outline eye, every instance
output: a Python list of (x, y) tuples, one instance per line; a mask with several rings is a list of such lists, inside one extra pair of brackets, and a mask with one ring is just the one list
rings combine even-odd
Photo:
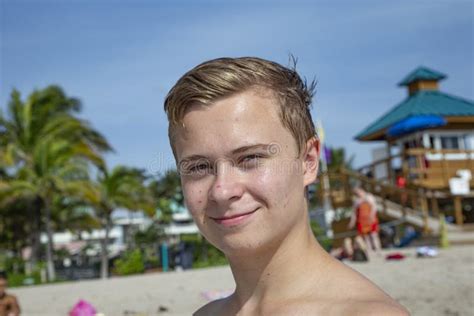
[(251, 154), (243, 156), (240, 160), (239, 163), (239, 164), (245, 167), (251, 167), (258, 164), (263, 157), (264, 159), (264, 156), (260, 154)]
[(189, 169), (189, 171), (194, 172), (202, 172), (203, 170), (207, 170), (209, 168), (209, 164), (205, 163), (201, 163), (203, 164), (200, 164), (193, 166)]
[(245, 156), (242, 158), (242, 162), (250, 161), (260, 159), (258, 158), (262, 158), (262, 156), (258, 154), (253, 154)]
[(181, 173), (182, 175), (193, 176), (202, 176), (209, 173), (212, 168), (211, 164), (207, 161), (198, 160), (200, 161), (192, 162), (186, 162), (180, 165), (181, 169), (180, 167)]

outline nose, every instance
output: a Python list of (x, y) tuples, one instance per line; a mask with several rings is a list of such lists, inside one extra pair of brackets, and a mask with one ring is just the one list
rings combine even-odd
[(230, 163), (220, 162), (216, 164), (215, 176), (214, 181), (211, 188), (209, 192), (209, 199), (219, 204), (239, 199), (243, 195), (244, 191), (244, 187), (241, 181), (240, 181), (238, 173)]

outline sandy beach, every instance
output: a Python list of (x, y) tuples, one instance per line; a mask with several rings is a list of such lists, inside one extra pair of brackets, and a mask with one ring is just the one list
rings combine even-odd
[[(92, 303), (97, 310), (107, 316), (138, 315), (142, 316), (161, 315), (189, 315), (200, 306), (207, 302), (203, 292), (233, 290), (234, 284), (229, 267), (222, 267), (179, 272), (155, 273), (129, 277), (112, 278), (104, 281), (98, 280), (11, 289), (11, 292), (18, 296), (23, 310), (23, 315), (50, 315), (67, 315), (72, 306), (80, 299), (85, 299)], [(402, 304), (408, 308), (412, 315), (474, 315), (474, 245), (452, 247), (440, 252), (437, 258), (416, 258), (414, 248), (400, 250), (407, 257), (400, 261), (387, 261), (383, 258), (374, 258), (368, 263), (347, 263), (353, 268), (369, 278)], [(384, 255), (391, 252), (396, 250), (385, 250)]]

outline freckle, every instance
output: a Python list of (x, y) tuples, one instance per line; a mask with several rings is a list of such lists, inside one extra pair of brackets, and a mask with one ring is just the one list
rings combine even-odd
[(199, 199), (198, 203), (202, 203), (201, 199), (200, 201)]

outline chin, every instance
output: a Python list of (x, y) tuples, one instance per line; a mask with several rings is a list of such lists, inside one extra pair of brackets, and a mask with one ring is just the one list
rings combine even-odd
[(213, 240), (208, 241), (213, 245), (224, 253), (228, 257), (239, 256), (258, 253), (267, 249), (268, 249), (270, 242), (269, 240), (262, 239), (262, 234), (246, 234), (246, 236), (235, 234), (233, 235), (222, 236)]

